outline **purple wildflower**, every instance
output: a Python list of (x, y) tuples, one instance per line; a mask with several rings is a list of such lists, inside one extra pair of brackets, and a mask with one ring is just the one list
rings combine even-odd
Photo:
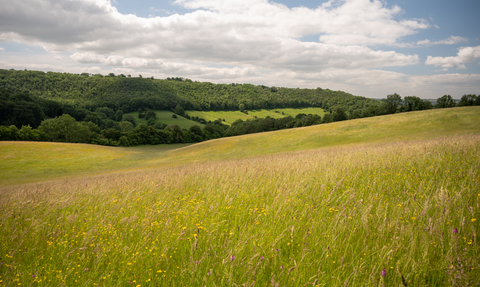
[(234, 261), (235, 260), (235, 256), (233, 254), (231, 257), (231, 261)]
[(284, 269), (284, 266), (282, 264), (280, 268), (283, 269)]
[(381, 273), (381, 276), (383, 277), (387, 277), (386, 276), (387, 273), (385, 268), (384, 267)]
[(453, 233), (458, 233), (458, 229), (456, 228), (454, 228)]
[(89, 271), (89, 268), (85, 268), (84, 271), (87, 272)]
[(261, 256), (260, 260), (264, 260), (264, 258), (265, 257)]
[(198, 264), (199, 263), (198, 259), (196, 262), (195, 260), (195, 264)]
[(37, 276), (34, 274), (32, 274), (32, 278), (35, 278)]

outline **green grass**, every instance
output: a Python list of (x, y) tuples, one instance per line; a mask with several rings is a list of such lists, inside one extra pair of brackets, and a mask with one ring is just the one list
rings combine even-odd
[[(197, 126), (203, 127), (204, 125), (177, 115), (177, 118), (173, 118), (174, 113), (170, 111), (159, 111), (157, 110), (153, 112), (155, 112), (157, 116), (156, 121), (167, 125), (173, 124), (177, 124), (180, 128), (185, 129), (187, 129), (194, 125), (199, 125)], [(137, 124), (143, 123), (147, 124), (147, 120), (144, 119), (146, 118), (140, 118), (138, 117), (139, 113), (137, 112), (133, 112), (128, 114), (133, 115)]]
[[(480, 131), (477, 108), (459, 108), (397, 115), (217, 140), (168, 151), (158, 151), (159, 160), (154, 158), (155, 146), (146, 150), (118, 149), (123, 152), (143, 152), (144, 159), (137, 165), (158, 167), (137, 169), (133, 159), (129, 170), (41, 182), (0, 187), (0, 274), (0, 286), (145, 286), (391, 286), (402, 286), (402, 276), (408, 286), (477, 286), (480, 275), (480, 243), (478, 239), (480, 228)], [(214, 161), (191, 163), (212, 156), (216, 147), (218, 155)], [(81, 145), (65, 145), (64, 154), (76, 149)], [(251, 151), (239, 155), (228, 151), (244, 151), (249, 141)], [(103, 151), (106, 158), (117, 154), (107, 149)], [(262, 145), (273, 140), (276, 144), (271, 143), (262, 150)], [(78, 151), (77, 158), (89, 152)], [(264, 141), (254, 137), (264, 135)]]
[(150, 165), (153, 158), (156, 161), (161, 160), (171, 150), (181, 148), (190, 144), (181, 144), (150, 146), (143, 146), (127, 148), (117, 147), (111, 147), (83, 144), (76, 144), (37, 142), (0, 142), (0, 186), (10, 184), (23, 183), (75, 176), (82, 176), (89, 174), (107, 173), (115, 170), (124, 169), (134, 169)]
[(480, 130), (480, 107), (467, 107), (463, 108), (444, 109), (405, 113), (346, 121), (299, 128), (220, 139), (200, 143), (178, 151), (172, 151), (172, 155), (176, 161), (190, 161), (194, 159), (198, 161), (209, 161), (215, 159), (238, 158), (277, 153), (338, 146), (405, 141), (416, 139), (427, 139), (458, 134), (478, 134)]
[(191, 145), (164, 145), (124, 148), (77, 144), (18, 142), (0, 142), (0, 185), (11, 184), (18, 182), (29, 182), (69, 176), (84, 175), (90, 173), (109, 172), (113, 170), (130, 169), (160, 165), (172, 165), (264, 155), (269, 154), (348, 145), (358, 145), (406, 141), (414, 139), (427, 139), (458, 134), (480, 134), (480, 107), (466, 107), (462, 108), (445, 109), (416, 112), (361, 119), (307, 127), (218, 139)]
[(309, 114), (317, 114), (323, 117), (324, 113), (324, 110), (320, 108), (300, 108), (296, 109), (290, 108), (286, 108), (284, 109), (278, 109), (264, 110), (266, 109), (248, 111), (248, 115), (239, 111), (185, 111), (190, 116), (194, 116), (205, 119), (207, 121), (214, 121), (220, 119), (225, 119), (226, 124), (230, 125), (234, 122), (239, 119), (245, 120), (257, 118), (265, 118), (268, 116), (272, 118), (280, 118), (288, 116), (294, 117), (300, 113)]

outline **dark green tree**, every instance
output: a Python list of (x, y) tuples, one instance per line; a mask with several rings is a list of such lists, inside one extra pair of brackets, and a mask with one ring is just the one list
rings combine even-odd
[(458, 105), (459, 106), (471, 106), (475, 105), (475, 104), (477, 100), (477, 96), (474, 94), (467, 94), (469, 95), (464, 95), (462, 96), (460, 101)]
[(402, 100), (401, 96), (396, 93), (393, 94), (387, 96), (387, 99), (384, 100), (385, 104), (386, 102), (386, 113), (388, 114), (392, 114), (397, 112), (397, 109), (401, 108), (402, 104)]
[(177, 104), (174, 110), (175, 113), (181, 116), (184, 116), (185, 114), (185, 112), (183, 108), (180, 104)]
[(122, 121), (123, 115), (123, 111), (121, 110), (117, 110), (115, 114), (115, 120), (118, 121)]
[(328, 113), (325, 113), (322, 119), (322, 123), (329, 123), (333, 122), (333, 119), (332, 114)]
[(132, 116), (134, 115), (128, 114), (124, 114), (122, 118), (122, 121), (127, 121), (131, 123), (135, 128), (136, 126), (136, 122), (134, 117)]
[(424, 105), (424, 101), (422, 101), (419, 97), (413, 96), (408, 96), (404, 98), (404, 111), (413, 111), (422, 110), (425, 108)]
[(145, 114), (145, 118), (147, 121), (151, 119), (156, 120), (157, 116), (155, 112), (152, 110), (148, 110)]
[(345, 109), (342, 107), (338, 107), (333, 111), (332, 118), (332, 119), (334, 122), (347, 120), (347, 115)]
[(437, 99), (437, 102), (435, 106), (437, 108), (444, 108), (455, 107), (456, 105), (455, 101), (453, 99), (450, 95), (445, 95)]

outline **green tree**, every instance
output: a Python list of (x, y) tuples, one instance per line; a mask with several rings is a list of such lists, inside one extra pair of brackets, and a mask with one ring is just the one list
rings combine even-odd
[(455, 101), (454, 101), (450, 95), (445, 95), (437, 99), (437, 102), (435, 106), (437, 108), (444, 108), (455, 107), (456, 105)]
[(332, 119), (334, 122), (347, 120), (347, 115), (345, 109), (342, 107), (338, 107), (333, 111), (332, 118)]
[(9, 126), (11, 127), (0, 126), (0, 140), (5, 141), (14, 141), (19, 140), (19, 132), (18, 128), (14, 125)]
[(433, 105), (431, 101), (425, 99), (424, 101), (423, 99), (423, 104), (424, 110), (432, 109), (433, 107)]
[(171, 124), (166, 127), (164, 131), (168, 133), (171, 140), (170, 144), (171, 143), (182, 143), (183, 141), (183, 132), (181, 128), (177, 125), (175, 124)]
[(132, 123), (128, 121), (122, 121), (120, 124), (120, 128), (122, 132), (126, 133), (134, 129), (134, 127)]
[(91, 132), (87, 125), (83, 125), (75, 120), (74, 118), (67, 114), (62, 115), (62, 116), (51, 119), (44, 120), (40, 125), (39, 130), (45, 133), (48, 140), (52, 141), (61, 142), (84, 143), (89, 142), (91, 136)]
[(332, 114), (328, 113), (325, 113), (322, 119), (322, 123), (331, 123), (333, 120)]
[(25, 141), (38, 141), (37, 135), (35, 134), (33, 129), (29, 125), (25, 126), (22, 126), (18, 133), (19, 137), (20, 140)]
[(177, 104), (174, 110), (174, 113), (179, 114), (177, 115), (184, 116), (185, 114), (185, 112), (183, 108), (180, 104)]
[(156, 122), (153, 127), (158, 130), (163, 130), (167, 125), (163, 123), (159, 122)]
[(145, 118), (147, 121), (151, 119), (156, 120), (157, 115), (156, 114), (153, 110), (148, 110), (145, 115)]
[(475, 105), (475, 104), (477, 100), (477, 96), (474, 94), (467, 94), (469, 95), (464, 95), (462, 96), (460, 101), (458, 105), (459, 106), (471, 106)]
[(124, 114), (122, 118), (122, 121), (127, 121), (131, 123), (134, 127), (136, 126), (135, 117), (134, 119), (133, 115), (129, 114)]
[(115, 120), (117, 121), (121, 121), (123, 117), (123, 111), (121, 110), (117, 110), (115, 114)]
[(246, 107), (243, 103), (239, 105), (239, 110), (242, 112), (244, 112), (246, 108)]
[(412, 111), (423, 110), (424, 108), (424, 103), (419, 97), (413, 96), (408, 96), (404, 98), (404, 110), (407, 111)]
[(189, 130), (192, 134), (195, 141), (199, 142), (203, 140), (203, 132), (200, 126), (196, 125), (194, 125), (190, 127)]
[(130, 143), (127, 137), (125, 136), (121, 136), (119, 140), (119, 144), (120, 146), (124, 146), (126, 147), (130, 146)]
[(385, 98), (384, 102), (386, 103), (386, 113), (388, 114), (392, 114), (397, 112), (397, 109), (401, 108), (402, 104), (402, 101), (401, 96), (396, 93), (393, 94), (389, 95), (388, 95), (386, 100)]

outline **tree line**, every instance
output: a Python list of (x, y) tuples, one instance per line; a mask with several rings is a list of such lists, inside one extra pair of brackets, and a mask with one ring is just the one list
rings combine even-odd
[[(354, 96), (340, 91), (318, 89), (291, 89), (243, 84), (217, 85), (210, 83), (200, 83), (177, 77), (164, 80), (156, 80), (152, 78), (134, 78), (122, 75), (116, 76), (112, 73), (107, 76), (86, 74), (48, 73), (29, 71), (0, 70), (0, 94), (0, 140), (57, 141), (129, 146), (134, 145), (170, 143), (189, 143), (222, 137), (320, 124), (338, 121), (403, 112), (460, 106), (480, 105), (480, 95), (470, 94), (462, 96), (458, 103), (448, 94), (437, 99), (435, 103), (415, 96), (408, 96), (404, 98), (397, 94), (392, 94), (381, 100), (368, 99)], [(285, 107), (318, 107), (322, 107), (326, 112), (325, 116), (299, 114), (295, 117), (255, 119), (245, 121), (239, 120), (228, 126), (220, 120), (212, 122), (196, 117), (190, 117), (185, 110), (192, 109), (227, 109), (239, 110), (246, 113), (251, 109)], [(157, 121), (154, 110), (170, 110), (179, 116), (199, 122), (206, 127), (195, 126), (188, 129), (182, 129), (176, 125), (168, 126)], [(147, 124), (137, 125), (132, 115), (127, 113), (138, 111), (139, 117), (147, 119)]]
[[(98, 112), (118, 121), (107, 120), (113, 122), (112, 127), (100, 127), (92, 121), (78, 121), (67, 113), (41, 121), (37, 128), (33, 128), (28, 124), (18, 128), (15, 124), (3, 125), (5, 118), (0, 119), (0, 140), (47, 141), (77, 143), (86, 143), (116, 146), (130, 146), (152, 144), (191, 143), (218, 138), (315, 125), (353, 119), (354, 114), (348, 114), (345, 108), (337, 107), (332, 113), (326, 112), (323, 117), (311, 114), (298, 114), (295, 118), (290, 116), (276, 119), (271, 117), (250, 119), (245, 121), (240, 119), (234, 122), (231, 126), (225, 125), (221, 119), (209, 122), (197, 117), (189, 117), (181, 107), (177, 106), (174, 110), (178, 115), (206, 124), (202, 129), (198, 124), (186, 129), (182, 129), (177, 125), (166, 125), (156, 121), (156, 113), (151, 110), (139, 110), (139, 114), (147, 120), (147, 124), (138, 125), (131, 114), (125, 114), (104, 108), (99, 108)], [(397, 93), (388, 96), (377, 105), (379, 114), (388, 114), (434, 108), (445, 108), (457, 106), (465, 106), (480, 105), (480, 96), (472, 95), (464, 95), (458, 104), (448, 94), (437, 99), (435, 106), (429, 101), (421, 100), (416, 97), (406, 97), (402, 99)], [(17, 124), (23, 120), (27, 120), (31, 117), (44, 114), (44, 109), (50, 105), (41, 106), (46, 103), (24, 94), (14, 94), (5, 90), (0, 90), (1, 107), (12, 107), (12, 103), (5, 102), (5, 99), (17, 99), (17, 107), (23, 108), (28, 104), (38, 104), (31, 115), (25, 114), (19, 118), (14, 118)], [(21, 111), (13, 115), (22, 115)]]

